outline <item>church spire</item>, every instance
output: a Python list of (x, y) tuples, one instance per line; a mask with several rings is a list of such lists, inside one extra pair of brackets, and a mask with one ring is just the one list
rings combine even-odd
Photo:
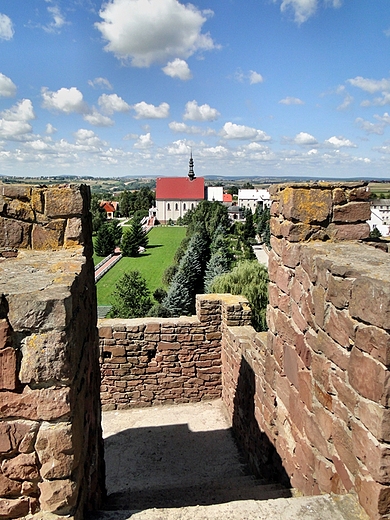
[(194, 169), (194, 163), (192, 153), (192, 148), (191, 151), (189, 163), (189, 171), (188, 176), (191, 181), (194, 180), (195, 176)]

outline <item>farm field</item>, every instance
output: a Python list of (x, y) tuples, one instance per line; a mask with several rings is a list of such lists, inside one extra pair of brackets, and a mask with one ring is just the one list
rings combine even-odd
[(98, 305), (111, 305), (111, 295), (119, 278), (127, 271), (134, 270), (138, 270), (146, 280), (149, 289), (151, 293), (157, 288), (162, 286), (162, 276), (166, 268), (172, 264), (174, 255), (182, 239), (184, 238), (186, 231), (186, 227), (156, 227), (151, 230), (149, 234), (149, 243), (146, 252), (138, 257), (123, 257), (97, 284), (97, 293)]

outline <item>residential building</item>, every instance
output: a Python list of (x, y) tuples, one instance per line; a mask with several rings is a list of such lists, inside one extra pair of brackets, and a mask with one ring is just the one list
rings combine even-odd
[(101, 201), (100, 203), (100, 207), (104, 209), (106, 211), (106, 215), (107, 219), (113, 219), (114, 217), (115, 212), (119, 210), (119, 205), (117, 201)]
[(271, 200), (270, 195), (268, 191), (264, 189), (239, 189), (238, 194), (238, 206), (247, 209), (251, 209), (252, 213), (255, 213), (256, 209), (260, 204), (262, 208), (271, 207)]
[(371, 231), (376, 228), (380, 231), (383, 236), (390, 236), (390, 199), (373, 199), (371, 202), (371, 218), (368, 222)]

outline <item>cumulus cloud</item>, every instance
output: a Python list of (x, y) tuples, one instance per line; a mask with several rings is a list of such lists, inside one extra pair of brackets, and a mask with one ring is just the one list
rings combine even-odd
[(186, 81), (192, 78), (192, 74), (186, 61), (181, 59), (177, 58), (169, 63), (164, 67), (162, 69), (165, 74), (169, 76), (174, 78), (176, 77), (184, 81)]
[(101, 108), (104, 113), (110, 115), (116, 112), (128, 112), (131, 108), (129, 104), (127, 103), (120, 97), (116, 94), (102, 94), (98, 100), (98, 104)]
[(9, 109), (2, 111), (1, 115), (5, 120), (10, 121), (27, 121), (35, 119), (35, 114), (33, 108), (32, 102), (28, 99), (24, 99)]
[(153, 142), (151, 138), (151, 133), (146, 133), (148, 134), (140, 135), (137, 141), (134, 145), (134, 148), (141, 149), (147, 149), (153, 146)]
[(57, 129), (50, 123), (49, 122), (46, 126), (46, 131), (45, 129), (46, 134), (51, 135), (57, 132)]
[(11, 20), (7, 15), (0, 13), (0, 40), (11, 40), (13, 37), (14, 33), (13, 24)]
[(49, 91), (47, 87), (42, 87), (41, 92), (42, 98), (43, 100), (42, 107), (49, 110), (57, 112), (62, 112), (66, 114), (75, 113), (83, 113), (88, 112), (88, 108), (83, 99), (83, 95), (76, 87), (66, 88), (62, 88), (55, 92)]
[(175, 141), (172, 143), (167, 148), (167, 153), (170, 155), (186, 155), (190, 152), (190, 147), (189, 142), (188, 144), (186, 140), (177, 140), (179, 141)]
[(16, 86), (12, 81), (11, 79), (4, 75), (5, 74), (0, 73), (0, 97), (12, 97), (16, 95)]
[(204, 129), (200, 127), (194, 125), (190, 126), (184, 123), (180, 122), (173, 121), (168, 125), (171, 130), (176, 133), (196, 134), (200, 134), (205, 136), (216, 135), (216, 131), (210, 128)]
[(95, 88), (99, 87), (100, 88), (109, 90), (113, 90), (113, 87), (109, 81), (105, 78), (101, 77), (98, 77), (93, 80), (88, 80), (88, 84), (92, 87)]
[(254, 84), (261, 83), (264, 81), (262, 75), (256, 72), (251, 70), (249, 74), (249, 80), (250, 84)]
[(25, 137), (25, 135), (32, 132), (32, 128), (30, 124), (25, 121), (9, 121), (4, 119), (0, 119), (0, 138), (7, 140), (19, 140)]
[(89, 151), (96, 150), (104, 146), (107, 146), (107, 142), (101, 140), (92, 130), (84, 129), (80, 129), (73, 133), (75, 140), (75, 144), (85, 149), (86, 152), (87, 148)]
[[(68, 23), (65, 18), (58, 5), (51, 5), (47, 7), (48, 14), (49, 13), (53, 20), (47, 25), (41, 27), (47, 32), (52, 33), (59, 32), (64, 25)], [(50, 3), (51, 3), (51, 0), (45, 0)]]
[(358, 146), (348, 139), (341, 137), (332, 136), (327, 140), (325, 140), (325, 144), (330, 146), (334, 148), (343, 148), (341, 147), (355, 148)]
[(377, 92), (383, 91), (390, 91), (390, 79), (384, 78), (380, 80), (365, 78), (358, 76), (347, 80), (351, 85), (361, 89), (369, 93), (373, 94)]
[(136, 104), (131, 107), (135, 110), (136, 114), (134, 117), (137, 119), (159, 119), (168, 118), (169, 114), (170, 107), (168, 103), (164, 102), (159, 105), (160, 106), (155, 106), (151, 104), (147, 104), (147, 103), (143, 101)]
[(93, 109), (83, 115), (83, 119), (87, 122), (93, 126), (104, 127), (109, 127), (114, 125), (114, 121), (110, 118), (102, 114), (94, 107), (91, 108)]
[(211, 108), (208, 104), (204, 104), (200, 106), (198, 105), (197, 101), (193, 100), (188, 102), (185, 107), (185, 112), (183, 116), (184, 120), (203, 121), (214, 121), (218, 118), (220, 114), (215, 108)]
[(279, 103), (279, 104), (292, 105), (304, 105), (304, 102), (300, 99), (295, 97), (291, 97), (289, 96), (285, 98), (280, 100)]
[(385, 125), (383, 122), (377, 123), (372, 123), (359, 117), (355, 121), (356, 124), (368, 134), (370, 134), (383, 135), (384, 131)]
[(225, 139), (237, 139), (241, 140), (264, 141), (268, 141), (272, 138), (263, 131), (250, 127), (242, 125), (238, 125), (232, 122), (228, 122), (224, 124), (224, 125), (220, 135)]
[(315, 137), (308, 133), (304, 132), (301, 132), (297, 134), (293, 140), (293, 143), (299, 145), (311, 145), (318, 144), (318, 142)]
[[(281, 2), (280, 9), (282, 13), (286, 12), (291, 10), (294, 15), (294, 21), (299, 25), (305, 22), (312, 16), (315, 14), (318, 8), (321, 3), (319, 0), (282, 0)], [(342, 4), (342, 0), (325, 0), (322, 2), (325, 7), (329, 6), (335, 8), (339, 8)], [(274, 0), (275, 3), (279, 3), (280, 0)]]
[(346, 110), (352, 103), (354, 99), (351, 95), (347, 93), (344, 98), (343, 102), (337, 107), (337, 110), (341, 111), (342, 110)]
[(164, 62), (173, 58), (181, 58), (185, 59), (199, 51), (215, 49), (216, 45), (209, 34), (202, 33), (202, 27), (208, 17), (212, 15), (212, 10), (201, 11), (191, 4), (184, 5), (175, 0), (112, 0), (104, 4), (99, 14), (103, 21), (94, 24), (107, 42), (105, 50), (113, 53), (117, 58), (130, 61), (133, 66), (142, 67), (147, 67), (156, 62)]

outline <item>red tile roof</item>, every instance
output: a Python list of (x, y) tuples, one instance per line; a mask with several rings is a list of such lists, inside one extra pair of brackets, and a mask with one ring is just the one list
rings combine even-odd
[(223, 196), (223, 202), (232, 202), (233, 198), (232, 200), (232, 195), (230, 194), (224, 193)]
[(192, 181), (187, 177), (171, 177), (169, 178), (157, 178), (156, 187), (156, 200), (204, 200), (205, 197), (204, 192), (204, 178), (196, 178)]

